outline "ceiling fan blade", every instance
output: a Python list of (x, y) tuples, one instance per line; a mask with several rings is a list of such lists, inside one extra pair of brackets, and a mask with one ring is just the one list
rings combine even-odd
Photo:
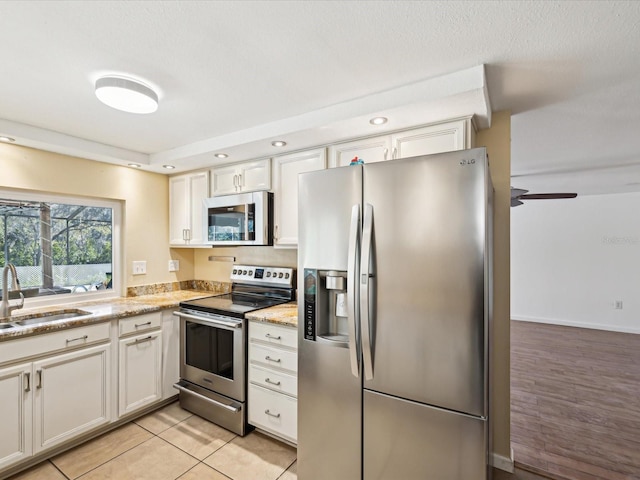
[(541, 199), (565, 199), (574, 198), (578, 197), (576, 193), (543, 193), (539, 194), (525, 194), (517, 196), (520, 199), (528, 200)]
[(511, 187), (510, 194), (511, 194), (511, 198), (516, 198), (528, 192), (528, 190), (516, 188)]
[(510, 206), (513, 207), (520, 206), (518, 205), (523, 205), (523, 202), (520, 201), (516, 198), (511, 198), (511, 202)]

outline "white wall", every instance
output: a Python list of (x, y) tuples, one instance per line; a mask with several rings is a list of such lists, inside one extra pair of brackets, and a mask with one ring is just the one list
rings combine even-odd
[[(583, 196), (572, 200), (528, 201), (524, 205), (511, 209), (511, 310), (513, 319), (628, 332), (640, 333), (640, 193)], [(623, 309), (614, 309), (615, 300), (623, 301)]]

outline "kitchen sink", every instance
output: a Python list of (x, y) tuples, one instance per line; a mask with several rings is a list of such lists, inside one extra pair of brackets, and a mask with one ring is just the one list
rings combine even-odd
[[(69, 319), (73, 319), (73, 318), (91, 315), (91, 313), (86, 311), (75, 309), (68, 309), (66, 310), (49, 312), (44, 314), (19, 320), (13, 322), (15, 325), (24, 326), (47, 323), (58, 320)], [(7, 328), (5, 327), (0, 327), (1, 328)]]
[(6, 323), (0, 323), (0, 330), (5, 329), (14, 328), (14, 325)]

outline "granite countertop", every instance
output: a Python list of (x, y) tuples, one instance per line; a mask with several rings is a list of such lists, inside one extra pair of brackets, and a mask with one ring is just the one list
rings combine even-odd
[(13, 323), (24, 319), (41, 317), (50, 312), (71, 312), (75, 310), (87, 311), (90, 315), (80, 316), (81, 317), (49, 321), (46, 323), (0, 329), (0, 342), (24, 336), (38, 334), (117, 319), (177, 307), (180, 302), (213, 295), (217, 292), (197, 290), (178, 290), (176, 291), (129, 297), (123, 297), (47, 307), (18, 310), (14, 311), (10, 318), (9, 323)]
[(298, 323), (298, 311), (296, 301), (284, 304), (278, 305), (255, 311), (247, 314), (247, 318), (251, 320), (272, 323), (286, 326), (297, 327)]

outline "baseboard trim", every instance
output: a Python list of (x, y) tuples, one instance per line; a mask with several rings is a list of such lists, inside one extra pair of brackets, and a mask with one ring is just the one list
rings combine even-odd
[(616, 326), (601, 324), (596, 324), (581, 322), (559, 319), (553, 319), (512, 315), (511, 319), (515, 321), (521, 321), (537, 323), (550, 324), (562, 326), (566, 326), (591, 329), (610, 331), (625, 333), (640, 334), (640, 328)]
[(490, 455), (490, 462), (493, 467), (500, 470), (510, 473), (514, 473), (513, 449), (511, 449), (510, 454), (510, 458), (504, 456), (493, 452)]

